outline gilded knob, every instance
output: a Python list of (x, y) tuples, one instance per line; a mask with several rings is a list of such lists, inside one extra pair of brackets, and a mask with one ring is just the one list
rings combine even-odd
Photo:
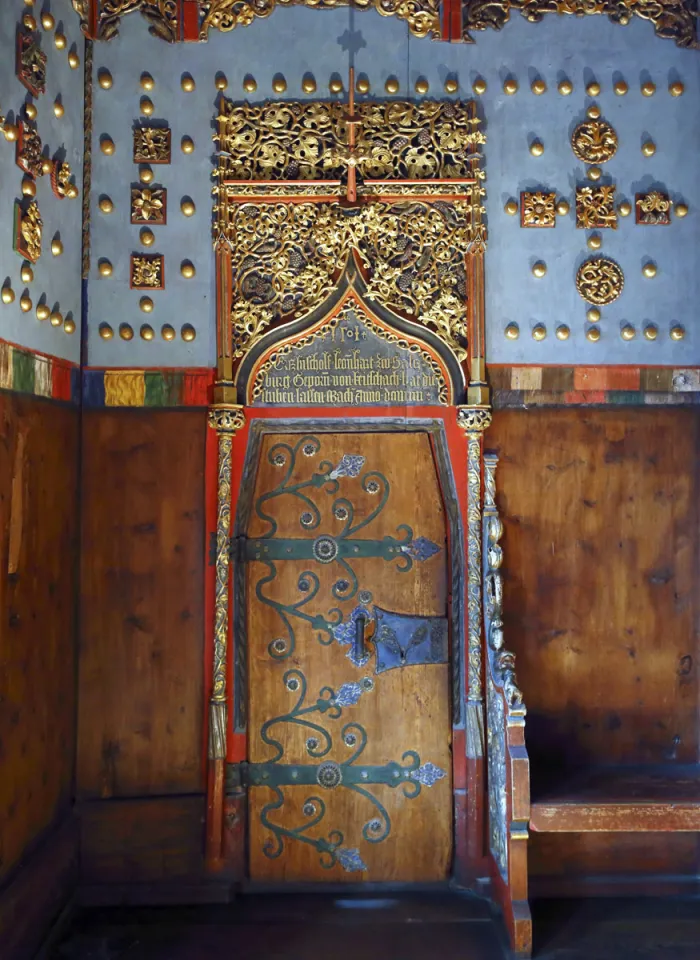
[(484, 78), (478, 77), (474, 82), (472, 86), (473, 92), (478, 95), (482, 95), (486, 92), (487, 88), (487, 84)]
[(25, 114), (29, 120), (35, 120), (37, 116), (37, 110), (36, 106), (32, 103), (26, 103), (25, 106)]
[(629, 216), (632, 210), (631, 204), (627, 201), (622, 201), (618, 206), (618, 211), (621, 217), (625, 217)]
[(599, 96), (601, 92), (601, 88), (599, 82), (593, 81), (587, 85), (586, 90), (586, 94), (590, 97), (595, 97)]
[(60, 238), (57, 237), (52, 240), (51, 245), (51, 252), (53, 256), (59, 256), (63, 254), (64, 250), (64, 246)]
[(164, 340), (168, 341), (172, 341), (175, 337), (176, 333), (174, 328), (169, 324), (164, 324), (161, 329), (161, 335)]
[(627, 82), (623, 80), (618, 80), (614, 85), (614, 90), (615, 94), (619, 96), (623, 96), (627, 94), (629, 89)]
[(601, 319), (601, 312), (598, 308), (594, 307), (588, 310), (586, 314), (587, 320), (591, 323), (598, 323)]
[(596, 326), (590, 326), (586, 331), (586, 338), (591, 342), (599, 342), (601, 334), (600, 329)]
[(48, 306), (44, 303), (39, 303), (36, 308), (36, 315), (38, 320), (43, 322), (49, 318), (50, 314), (50, 310)]
[(187, 342), (191, 342), (195, 340), (196, 336), (196, 332), (194, 327), (189, 324), (184, 324), (181, 329), (181, 336), (183, 341)]
[(32, 31), (37, 30), (37, 22), (35, 17), (31, 13), (27, 12), (22, 16), (22, 22), (26, 29)]
[(4, 304), (8, 305), (14, 302), (15, 298), (15, 293), (11, 286), (7, 285), (2, 287), (2, 291), (0, 295), (3, 303)]
[(518, 90), (518, 83), (516, 79), (511, 77), (504, 82), (503, 87), (504, 92), (508, 95), (514, 95)]
[(146, 116), (151, 116), (154, 111), (154, 105), (152, 101), (149, 97), (142, 97), (140, 101), (140, 109), (142, 114)]
[(181, 203), (181, 210), (184, 216), (189, 217), (193, 216), (196, 210), (194, 202), (188, 198), (184, 198)]
[(400, 86), (398, 78), (394, 76), (390, 76), (385, 83), (385, 92), (391, 95), (398, 93)]
[(329, 89), (332, 94), (339, 94), (343, 92), (343, 83), (341, 79), (337, 77), (333, 77), (329, 82)]
[(244, 77), (243, 83), (243, 87), (244, 91), (248, 93), (254, 93), (257, 89), (257, 82), (252, 75), (249, 74)]
[(653, 82), (649, 81), (643, 84), (641, 88), (641, 92), (645, 97), (649, 97), (653, 96), (656, 91), (656, 86)]
[(513, 215), (517, 214), (518, 210), (518, 205), (517, 200), (511, 199), (507, 201), (504, 207), (505, 212), (509, 215)]
[(656, 340), (658, 335), (658, 331), (657, 327), (653, 324), (648, 324), (644, 329), (644, 336), (647, 340), (652, 341)]
[(49, 321), (52, 326), (57, 327), (61, 326), (63, 322), (63, 317), (60, 311), (56, 310), (51, 312), (49, 317)]
[(100, 337), (104, 340), (111, 340), (114, 334), (111, 326), (106, 323), (101, 323), (99, 329), (99, 333)]
[(507, 339), (513, 340), (517, 340), (519, 336), (519, 327), (517, 323), (511, 322), (506, 326), (505, 331), (505, 335)]
[(42, 173), (45, 175), (49, 175), (52, 173), (54, 166), (53, 162), (49, 158), (45, 158), (42, 160), (41, 167)]
[(76, 52), (70, 52), (68, 58), (68, 62), (71, 69), (77, 69), (80, 65), (80, 58)]
[(154, 178), (153, 170), (148, 166), (141, 166), (139, 173), (139, 177), (142, 182), (148, 184), (152, 182)]
[(596, 250), (600, 249), (602, 245), (602, 237), (598, 234), (592, 234), (587, 241), (587, 245), (589, 249)]
[(34, 278), (33, 268), (28, 262), (24, 262), (21, 268), (20, 276), (23, 283), (28, 284), (32, 282)]
[(133, 329), (130, 324), (126, 323), (122, 323), (119, 327), (119, 334), (121, 338), (126, 341), (129, 341), (133, 339), (134, 333)]
[(555, 334), (558, 339), (562, 341), (567, 340), (570, 335), (570, 329), (568, 325), (564, 324), (560, 324), (556, 329)]
[(360, 94), (368, 94), (370, 91), (370, 84), (369, 80), (365, 75), (357, 79), (356, 86), (356, 91)]
[(228, 81), (226, 75), (222, 72), (217, 72), (215, 79), (215, 89), (222, 91), (226, 89), (228, 85)]
[(649, 157), (653, 156), (656, 151), (656, 145), (651, 141), (646, 141), (642, 146), (642, 152), (644, 156)]
[(100, 147), (103, 154), (107, 156), (112, 156), (115, 151), (115, 145), (112, 139), (108, 137), (103, 137), (101, 140)]
[(532, 337), (537, 341), (543, 341), (546, 337), (546, 328), (544, 324), (538, 323), (533, 327), (532, 332)]
[(445, 81), (444, 85), (444, 89), (446, 93), (450, 94), (454, 94), (458, 92), (459, 86), (458, 79), (455, 77), (448, 77)]
[(41, 14), (41, 20), (42, 28), (46, 31), (50, 31), (54, 29), (55, 25), (55, 18), (50, 12), (46, 11)]
[(416, 80), (415, 85), (415, 92), (420, 95), (426, 95), (429, 91), (429, 83), (427, 79), (423, 77), (421, 77)]
[(56, 117), (60, 118), (64, 116), (65, 110), (63, 103), (57, 98), (53, 105), (53, 111)]
[(152, 341), (154, 338), (154, 330), (152, 326), (148, 324), (143, 324), (140, 329), (140, 337), (145, 341)]
[(547, 86), (544, 80), (539, 78), (532, 82), (531, 89), (534, 95), (541, 95), (546, 92)]
[(147, 91), (153, 91), (155, 84), (155, 82), (152, 76), (149, 73), (145, 72), (141, 74), (140, 81), (141, 88)]
[(110, 198), (105, 196), (100, 199), (99, 203), (99, 207), (101, 211), (105, 214), (109, 214), (113, 212), (114, 206), (113, 202)]
[(602, 175), (602, 171), (600, 167), (594, 165), (589, 168), (587, 172), (588, 178), (593, 181), (598, 181)]
[(573, 85), (570, 80), (562, 80), (558, 85), (558, 92), (562, 95), (567, 96), (571, 94), (573, 90)]
[(636, 330), (634, 326), (628, 323), (624, 325), (621, 329), (620, 334), (622, 339), (626, 341), (630, 341), (634, 339), (636, 335)]
[(34, 197), (36, 194), (36, 184), (34, 180), (29, 177), (25, 177), (22, 182), (21, 187), (23, 196)]
[(142, 312), (147, 313), (152, 313), (154, 306), (154, 301), (149, 297), (142, 297), (139, 302), (139, 305)]
[(547, 271), (546, 264), (541, 261), (537, 261), (532, 267), (532, 272), (533, 276), (537, 278), (541, 278), (545, 276)]
[(194, 153), (195, 147), (194, 140), (188, 136), (184, 136), (181, 141), (181, 149), (184, 154), (188, 155)]
[(63, 329), (66, 334), (74, 334), (76, 327), (75, 321), (71, 317), (67, 317), (64, 321)]
[(145, 246), (152, 246), (155, 240), (155, 236), (152, 230), (145, 227), (140, 230), (139, 236), (141, 244)]
[(532, 156), (537, 157), (542, 156), (544, 152), (544, 146), (542, 142), (538, 140), (534, 140), (531, 145), (529, 149)]
[(272, 88), (274, 92), (280, 94), (284, 93), (287, 89), (287, 83), (285, 78), (280, 73), (273, 78), (272, 84)]
[(190, 261), (183, 261), (180, 268), (180, 271), (183, 278), (190, 279), (194, 277), (196, 272), (195, 267)]
[(5, 123), (3, 127), (3, 134), (5, 138), (8, 142), (13, 142), (17, 141), (19, 133), (18, 128), (16, 125)]
[(67, 39), (65, 35), (61, 32), (56, 32), (54, 36), (54, 42), (56, 49), (60, 50), (64, 50), (67, 45)]
[(98, 267), (98, 271), (100, 276), (104, 278), (110, 277), (113, 272), (113, 266), (109, 260), (104, 259), (99, 261)]
[(642, 269), (643, 275), (647, 278), (654, 278), (657, 274), (657, 267), (655, 263), (651, 262), (644, 263), (643, 270)]
[(676, 217), (681, 218), (685, 217), (688, 213), (688, 204), (681, 202), (674, 205), (674, 212)]
[(671, 328), (670, 332), (670, 336), (672, 340), (677, 341), (684, 339), (685, 335), (685, 329), (681, 324), (676, 324)]
[(312, 94), (316, 92), (317, 88), (317, 84), (315, 79), (311, 74), (306, 74), (302, 80), (302, 89), (304, 93), (308, 94)]
[(683, 82), (677, 81), (672, 83), (669, 87), (669, 91), (672, 97), (677, 97), (681, 96), (684, 92), (685, 88)]
[(570, 210), (570, 205), (568, 201), (564, 199), (560, 199), (557, 204), (556, 209), (557, 214), (563, 216), (567, 215)]
[(589, 119), (599, 119), (601, 115), (601, 111), (599, 106), (597, 104), (593, 104), (588, 108), (586, 112)]
[(192, 76), (188, 74), (184, 74), (181, 79), (181, 89), (185, 92), (190, 92), (194, 91), (196, 86), (195, 81)]

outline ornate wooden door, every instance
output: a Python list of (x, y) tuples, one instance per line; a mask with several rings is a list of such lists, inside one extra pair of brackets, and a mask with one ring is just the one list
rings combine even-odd
[(440, 881), (449, 875), (452, 845), (452, 822), (446, 524), (431, 444), (426, 433), (269, 434), (263, 437), (245, 546), (249, 675), (249, 842), (251, 879), (259, 881)]

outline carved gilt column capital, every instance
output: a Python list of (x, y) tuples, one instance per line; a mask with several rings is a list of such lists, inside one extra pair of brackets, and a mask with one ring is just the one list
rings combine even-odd
[(244, 408), (240, 405), (219, 403), (212, 405), (209, 409), (208, 420), (209, 426), (219, 434), (235, 435), (245, 424)]
[(483, 433), (490, 425), (492, 421), (492, 412), (490, 406), (478, 405), (474, 406), (461, 406), (457, 407), (457, 425), (467, 433)]

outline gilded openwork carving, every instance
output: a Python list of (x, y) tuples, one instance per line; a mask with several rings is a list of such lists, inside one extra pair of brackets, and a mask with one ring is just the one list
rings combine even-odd
[(131, 256), (131, 289), (151, 289), (158, 290), (164, 288), (164, 257), (158, 254), (154, 255), (139, 254)]
[(585, 261), (578, 270), (576, 280), (577, 289), (582, 298), (595, 305), (606, 305), (615, 301), (621, 294), (624, 284), (624, 276), (622, 270), (615, 261), (602, 257), (598, 257)]
[(463, 0), (463, 39), (468, 42), (474, 42), (473, 32), (488, 29), (501, 29), (510, 19), (511, 10), (519, 11), (528, 21), (538, 22), (548, 13), (578, 16), (598, 14), (608, 16), (610, 20), (621, 25), (627, 25), (634, 16), (651, 21), (658, 36), (673, 40), (681, 47), (697, 47), (697, 12), (693, 0)]
[(17, 76), (20, 81), (33, 96), (37, 97), (45, 92), (46, 82), (46, 70), (47, 58), (40, 48), (38, 41), (38, 35), (34, 32), (27, 32), (20, 30), (17, 36)]
[[(179, 39), (179, 29), (180, 7), (179, 0), (100, 0), (97, 16), (97, 26), (95, 39), (110, 40), (118, 34), (120, 17), (138, 10), (149, 24), (149, 32), (169, 42), (173, 42)], [(89, 34), (91, 0), (72, 0), (73, 7), (80, 18), (83, 32)]]
[(556, 226), (556, 193), (537, 191), (539, 192), (522, 192), (520, 205), (521, 213), (521, 226), (531, 228), (548, 228)]
[(40, 258), (42, 250), (42, 239), (43, 223), (37, 202), (33, 200), (24, 210), (17, 201), (15, 205), (15, 249), (18, 254), (34, 263)]
[(135, 224), (148, 223), (154, 225), (162, 225), (166, 223), (167, 208), (166, 204), (167, 198), (167, 192), (165, 188), (139, 188), (131, 188), (131, 210), (130, 223)]
[(169, 164), (171, 160), (171, 130), (166, 127), (136, 127), (133, 131), (133, 161), (137, 163), (158, 164)]
[(617, 229), (617, 215), (615, 207), (615, 185), (603, 185), (594, 187), (576, 187), (576, 227), (583, 229), (597, 229), (608, 228)]
[(617, 132), (604, 120), (590, 120), (578, 125), (573, 133), (571, 141), (572, 150), (577, 158), (585, 163), (594, 164), (604, 163), (611, 159), (617, 151), (618, 141)]
[(667, 194), (656, 191), (637, 194), (635, 199), (636, 223), (647, 225), (670, 225), (671, 202)]

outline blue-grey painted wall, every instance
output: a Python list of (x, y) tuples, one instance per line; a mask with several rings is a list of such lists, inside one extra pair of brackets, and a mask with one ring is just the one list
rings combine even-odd
[[(15, 164), (15, 144), (0, 137), (0, 284), (9, 281), (17, 297), (11, 305), (0, 304), (0, 339), (76, 362), (80, 354), (82, 197), (84, 42), (70, 0), (55, 0), (41, 8), (38, 4), (32, 11), (38, 19), (42, 9), (50, 10), (56, 21), (55, 29), (48, 31), (39, 28), (42, 49), (47, 55), (47, 92), (35, 99), (15, 77), (16, 30), (27, 8), (21, 0), (4, 0), (0, 19), (0, 112), (11, 122), (15, 122), (25, 101), (35, 103), (38, 111), (36, 123), (46, 151), (51, 158), (60, 153), (71, 166), (80, 195), (77, 199), (59, 199), (53, 193), (48, 175), (38, 178), (36, 195), (43, 223), (43, 253), (34, 270), (34, 280), (26, 288), (34, 306), (27, 314), (21, 311), (19, 302), (26, 289), (19, 276), (23, 261), (12, 249), (14, 201), (22, 198), (23, 171)], [(55, 308), (65, 317), (71, 315), (77, 327), (72, 335), (37, 318), (35, 308), (43, 297), (51, 309)], [(51, 252), (51, 241), (58, 232), (63, 243), (64, 254), (54, 257)], [(66, 34), (66, 49), (58, 50), (53, 40), (57, 31)], [(59, 95), (66, 110), (60, 119), (54, 115), (54, 102)], [(81, 61), (76, 70), (69, 67), (68, 54), (76, 51)]]
[[(599, 16), (579, 18), (551, 16), (534, 25), (516, 15), (503, 31), (479, 34), (475, 45), (437, 43), (411, 37), (404, 23), (369, 12), (288, 8), (231, 33), (211, 33), (209, 43), (169, 45), (149, 35), (139, 15), (124, 17), (118, 39), (95, 46), (95, 77), (102, 66), (114, 76), (111, 90), (96, 88), (93, 163), (92, 269), (90, 277), (89, 363), (100, 366), (203, 366), (215, 363), (214, 287), (210, 197), (217, 70), (228, 77), (227, 96), (243, 100), (242, 79), (250, 72), (258, 82), (255, 101), (273, 98), (272, 77), (281, 72), (288, 82), (286, 99), (309, 99), (326, 95), (331, 74), (347, 75), (350, 47), (355, 48), (355, 68), (371, 80), (371, 96), (383, 96), (386, 78), (395, 74), (402, 84), (398, 96), (415, 97), (414, 84), (419, 75), (430, 81), (429, 97), (445, 97), (443, 83), (449, 73), (460, 78), (459, 98), (468, 99), (476, 76), (485, 78), (488, 90), (479, 99), (488, 139), (485, 155), (489, 241), (486, 262), (487, 360), (498, 363), (700, 365), (697, 307), (700, 291), (697, 251), (700, 243), (700, 55), (656, 37), (651, 24), (638, 20), (623, 28)], [(604, 309), (599, 343), (586, 340), (586, 305), (575, 289), (576, 268), (589, 255), (586, 232), (575, 228), (574, 191), (585, 179), (583, 166), (572, 154), (569, 136), (591, 102), (584, 88), (593, 77), (603, 88), (596, 101), (619, 134), (620, 148), (604, 169), (604, 181), (617, 183), (618, 198), (633, 201), (635, 192), (659, 185), (690, 206), (689, 216), (666, 227), (637, 227), (632, 216), (620, 220), (618, 231), (604, 230), (601, 253), (617, 260), (627, 278), (621, 299)], [(140, 249), (137, 227), (129, 224), (130, 187), (139, 174), (131, 159), (131, 129), (140, 116), (140, 75), (145, 70), (154, 76), (154, 119), (168, 121), (173, 131), (173, 164), (154, 168), (157, 182), (168, 189), (168, 224), (154, 229), (157, 243), (148, 251), (166, 255), (166, 290), (153, 293), (155, 311), (147, 316), (139, 310), (140, 292), (129, 290), (129, 256)], [(572, 211), (551, 230), (521, 229), (518, 218), (504, 214), (504, 203), (524, 190), (545, 187), (570, 200)], [(317, 79), (318, 94), (303, 95), (300, 82), (307, 71)], [(98, 141), (107, 133), (118, 147), (112, 158), (101, 154)], [(178, 271), (183, 258), (195, 262), (197, 277), (185, 281)], [(190, 219), (180, 214), (180, 201), (184, 195), (193, 199), (198, 210)], [(158, 336), (163, 322), (175, 325), (178, 337), (168, 344)], [(113, 276), (101, 279), (96, 270), (100, 257), (113, 262)], [(502, 332), (511, 320), (520, 324), (521, 338), (510, 342)], [(620, 339), (620, 326), (632, 322), (639, 333), (630, 343)], [(141, 341), (137, 331), (144, 321), (156, 328), (153, 342)], [(183, 323), (196, 327), (197, 340), (187, 344), (178, 334)], [(686, 339), (675, 343), (668, 335), (673, 322), (686, 326)], [(668, 94), (669, 81), (682, 79), (687, 92), (677, 99)], [(645, 323), (658, 323), (659, 336), (653, 343), (641, 336)], [(504, 95), (503, 80), (512, 74), (519, 82), (516, 96)], [(134, 326), (134, 340), (122, 341), (116, 332), (123, 321)], [(557, 341), (553, 331), (562, 321), (572, 328), (569, 341)], [(546, 80), (548, 92), (536, 97), (529, 88), (535, 76)], [(539, 321), (547, 326), (547, 339), (535, 343), (530, 330)], [(115, 210), (106, 216), (96, 208), (102, 195), (111, 196)], [(642, 277), (642, 265), (649, 258), (659, 265), (655, 279)], [(195, 78), (196, 90), (185, 94), (179, 84), (184, 71)], [(615, 96), (612, 83), (621, 76), (630, 84), (627, 96)], [(643, 157), (640, 144), (649, 137), (658, 145), (655, 157)], [(575, 91), (566, 98), (557, 92), (557, 82), (566, 75)], [(544, 155), (536, 159), (528, 150), (533, 136), (545, 143)], [(114, 340), (100, 340), (97, 329), (104, 321), (114, 327)], [(547, 263), (547, 276), (537, 280), (530, 271), (536, 259)], [(195, 139), (195, 154), (184, 155), (179, 147), (183, 135)], [(655, 96), (643, 97), (639, 86), (649, 78), (658, 85)]]

